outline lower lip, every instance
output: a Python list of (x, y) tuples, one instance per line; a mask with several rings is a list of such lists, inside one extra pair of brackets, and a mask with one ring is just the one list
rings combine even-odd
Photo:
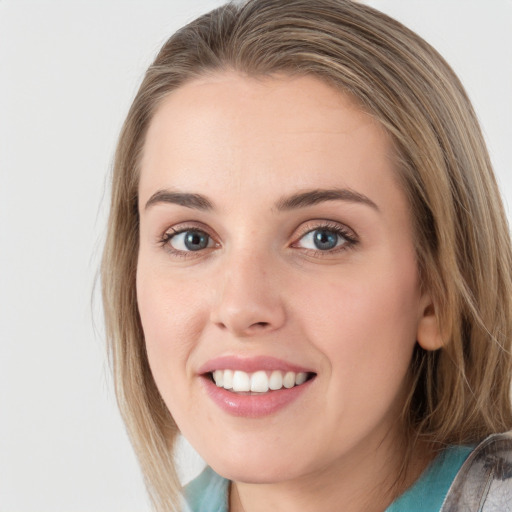
[(297, 400), (308, 390), (314, 379), (311, 379), (300, 385), (289, 389), (283, 388), (279, 390), (258, 394), (239, 394), (219, 387), (207, 377), (203, 377), (207, 393), (214, 403), (227, 413), (236, 416), (251, 418), (255, 418), (267, 416), (277, 412)]

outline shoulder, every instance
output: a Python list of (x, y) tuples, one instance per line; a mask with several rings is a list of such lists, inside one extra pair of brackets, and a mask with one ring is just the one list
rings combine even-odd
[(184, 487), (183, 495), (188, 508), (184, 507), (187, 512), (228, 512), (229, 481), (225, 479), (213, 471), (210, 467), (206, 467), (200, 475)]
[(512, 432), (491, 435), (478, 445), (470, 454), (455, 477), (444, 502), (441, 512), (503, 512), (512, 511)]

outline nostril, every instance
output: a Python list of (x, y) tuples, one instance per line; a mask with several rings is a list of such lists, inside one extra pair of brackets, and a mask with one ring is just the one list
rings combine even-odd
[(254, 324), (253, 325), (253, 326), (258, 327), (266, 327), (270, 325), (268, 322), (258, 322)]

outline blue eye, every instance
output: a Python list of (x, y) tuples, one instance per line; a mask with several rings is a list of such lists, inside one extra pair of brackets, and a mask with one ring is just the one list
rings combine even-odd
[(198, 251), (214, 246), (213, 241), (209, 235), (202, 231), (198, 230), (187, 230), (175, 234), (169, 237), (168, 242), (172, 248), (178, 251)]
[(341, 233), (331, 228), (318, 228), (307, 233), (300, 239), (300, 247), (308, 249), (323, 251), (328, 251), (333, 249), (350, 243), (350, 240)]

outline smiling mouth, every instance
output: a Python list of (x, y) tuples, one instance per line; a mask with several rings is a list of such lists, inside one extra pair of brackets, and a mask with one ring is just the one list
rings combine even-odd
[(261, 370), (255, 372), (249, 373), (239, 370), (224, 369), (226, 370), (216, 370), (207, 374), (217, 387), (222, 388), (235, 393), (254, 393), (261, 394), (286, 389), (290, 389), (301, 385), (315, 377), (316, 373), (306, 372), (297, 372), (289, 371), (285, 372), (278, 370), (269, 371)]

